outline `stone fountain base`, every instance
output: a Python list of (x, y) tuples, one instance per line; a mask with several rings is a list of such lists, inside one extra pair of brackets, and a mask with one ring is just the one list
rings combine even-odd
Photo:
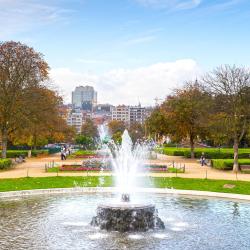
[(131, 232), (142, 232), (146, 231), (150, 229), (164, 229), (165, 227), (163, 221), (158, 217), (157, 212), (154, 205), (146, 205), (132, 204), (129, 202), (122, 202), (115, 204), (106, 204), (108, 205), (103, 204), (98, 206), (97, 211), (97, 216), (92, 218), (91, 225), (99, 227), (100, 229), (104, 229), (108, 231)]

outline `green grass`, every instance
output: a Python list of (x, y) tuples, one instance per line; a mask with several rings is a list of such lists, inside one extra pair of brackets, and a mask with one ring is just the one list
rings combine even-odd
[(73, 155), (80, 156), (91, 155), (95, 155), (96, 154), (95, 151), (85, 150), (79, 150), (72, 154)]
[[(233, 168), (233, 164), (234, 160), (232, 159), (212, 159), (211, 162), (213, 168), (221, 170), (232, 170)], [(250, 159), (239, 159), (239, 165), (250, 165)]]
[[(103, 181), (101, 185), (102, 187), (106, 187), (113, 186), (113, 180), (111, 176), (95, 177), (96, 176), (80, 177), (64, 177), (61, 176), (57, 177), (49, 177), (31, 178), (31, 177), (12, 179), (0, 179), (0, 191), (3, 192), (7, 191), (24, 190), (38, 189), (59, 188), (68, 188), (77, 186), (86, 187), (96, 187), (100, 186), (100, 181), (98, 180), (102, 179)], [(195, 190), (217, 192), (244, 194), (250, 195), (250, 182), (240, 181), (218, 180), (198, 179), (180, 178), (176, 177), (170, 178), (164, 178), (150, 177), (151, 182), (154, 187), (161, 188), (170, 188), (188, 190)], [(224, 184), (232, 184), (236, 186), (231, 189), (223, 188)]]
[[(90, 177), (92, 176), (84, 177), (64, 177), (60, 176), (58, 177), (31, 177), (11, 179), (0, 179), (0, 190), (1, 192), (10, 191), (25, 190), (38, 189), (61, 188), (69, 188), (77, 186), (86, 187), (93, 187), (100, 186), (99, 178), (97, 177)], [(112, 184), (112, 178), (110, 177), (103, 177), (105, 181), (102, 185), (104, 187), (111, 186)]]
[(169, 173), (184, 173), (184, 169), (182, 168), (183, 169), (173, 168), (168, 168), (167, 171)]
[[(195, 148), (195, 158), (200, 158), (202, 154), (203, 153), (204, 153), (206, 158), (213, 159), (232, 159), (234, 154), (234, 153), (232, 148), (220, 148), (222, 149), (214, 148)], [(191, 153), (189, 148), (184, 148), (168, 147), (164, 147), (166, 148), (161, 148), (157, 149), (157, 152), (172, 156), (183, 156), (187, 158), (191, 158)], [(239, 158), (250, 158), (250, 148), (240, 148), (239, 151)]]
[(71, 158), (75, 158), (79, 157), (84, 156), (96, 155), (96, 152), (91, 150), (78, 150), (67, 157)]

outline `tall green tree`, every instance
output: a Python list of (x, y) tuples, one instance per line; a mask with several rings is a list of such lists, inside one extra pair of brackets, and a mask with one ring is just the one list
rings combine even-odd
[(216, 103), (216, 111), (223, 114), (223, 120), (224, 126), (223, 130), (227, 132), (227, 137), (233, 139), (234, 143), (234, 165), (233, 169), (235, 172), (239, 171), (238, 156), (238, 152), (239, 144), (245, 134), (246, 134), (249, 127), (250, 115), (250, 70), (246, 68), (239, 67), (227, 65), (224, 65), (217, 68), (213, 71), (205, 76), (203, 80), (205, 86), (208, 92), (213, 96)]

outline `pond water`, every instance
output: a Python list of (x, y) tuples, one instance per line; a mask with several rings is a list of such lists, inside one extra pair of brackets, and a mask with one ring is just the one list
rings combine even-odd
[(70, 195), (44, 195), (21, 198), (15, 198), (0, 200), (0, 249), (26, 249), (43, 250), (47, 249), (56, 250), (105, 249), (109, 250), (114, 249), (173, 249), (193, 250), (198, 249), (225, 249), (250, 250), (250, 203), (218, 199), (195, 198), (183, 196), (152, 194), (147, 194), (143, 195), (143, 200), (148, 201), (155, 204), (158, 209), (160, 218), (164, 221), (166, 228), (163, 230), (151, 231), (144, 233), (123, 233), (102, 231), (96, 228), (91, 227), (89, 223), (95, 214), (97, 205), (112, 198), (112, 194), (76, 194)]

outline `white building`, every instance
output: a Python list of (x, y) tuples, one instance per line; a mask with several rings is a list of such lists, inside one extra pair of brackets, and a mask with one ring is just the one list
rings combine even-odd
[(124, 122), (129, 124), (135, 122), (142, 124), (144, 123), (146, 116), (146, 109), (139, 104), (138, 106), (130, 106), (120, 105), (116, 107), (112, 108), (112, 120), (124, 121)]
[(72, 110), (72, 111), (68, 113), (67, 119), (67, 123), (70, 127), (71, 126), (75, 127), (78, 134), (79, 134), (81, 133), (81, 129), (84, 121), (83, 119), (83, 115), (81, 111), (79, 110), (81, 109), (75, 109), (77, 110)]
[(130, 122), (134, 122), (142, 124), (145, 122), (146, 115), (146, 111), (145, 107), (141, 107), (140, 103), (138, 106), (131, 106), (130, 109)]
[(92, 111), (93, 109), (93, 107), (95, 107), (97, 103), (97, 93), (92, 86), (79, 86), (75, 88), (75, 89), (72, 93), (72, 103), (74, 107), (84, 109), (82, 110), (87, 110)]
[(130, 121), (130, 113), (129, 106), (122, 105), (118, 105), (120, 106), (114, 107), (113, 106), (111, 114), (112, 120), (124, 121), (125, 123), (129, 123)]

